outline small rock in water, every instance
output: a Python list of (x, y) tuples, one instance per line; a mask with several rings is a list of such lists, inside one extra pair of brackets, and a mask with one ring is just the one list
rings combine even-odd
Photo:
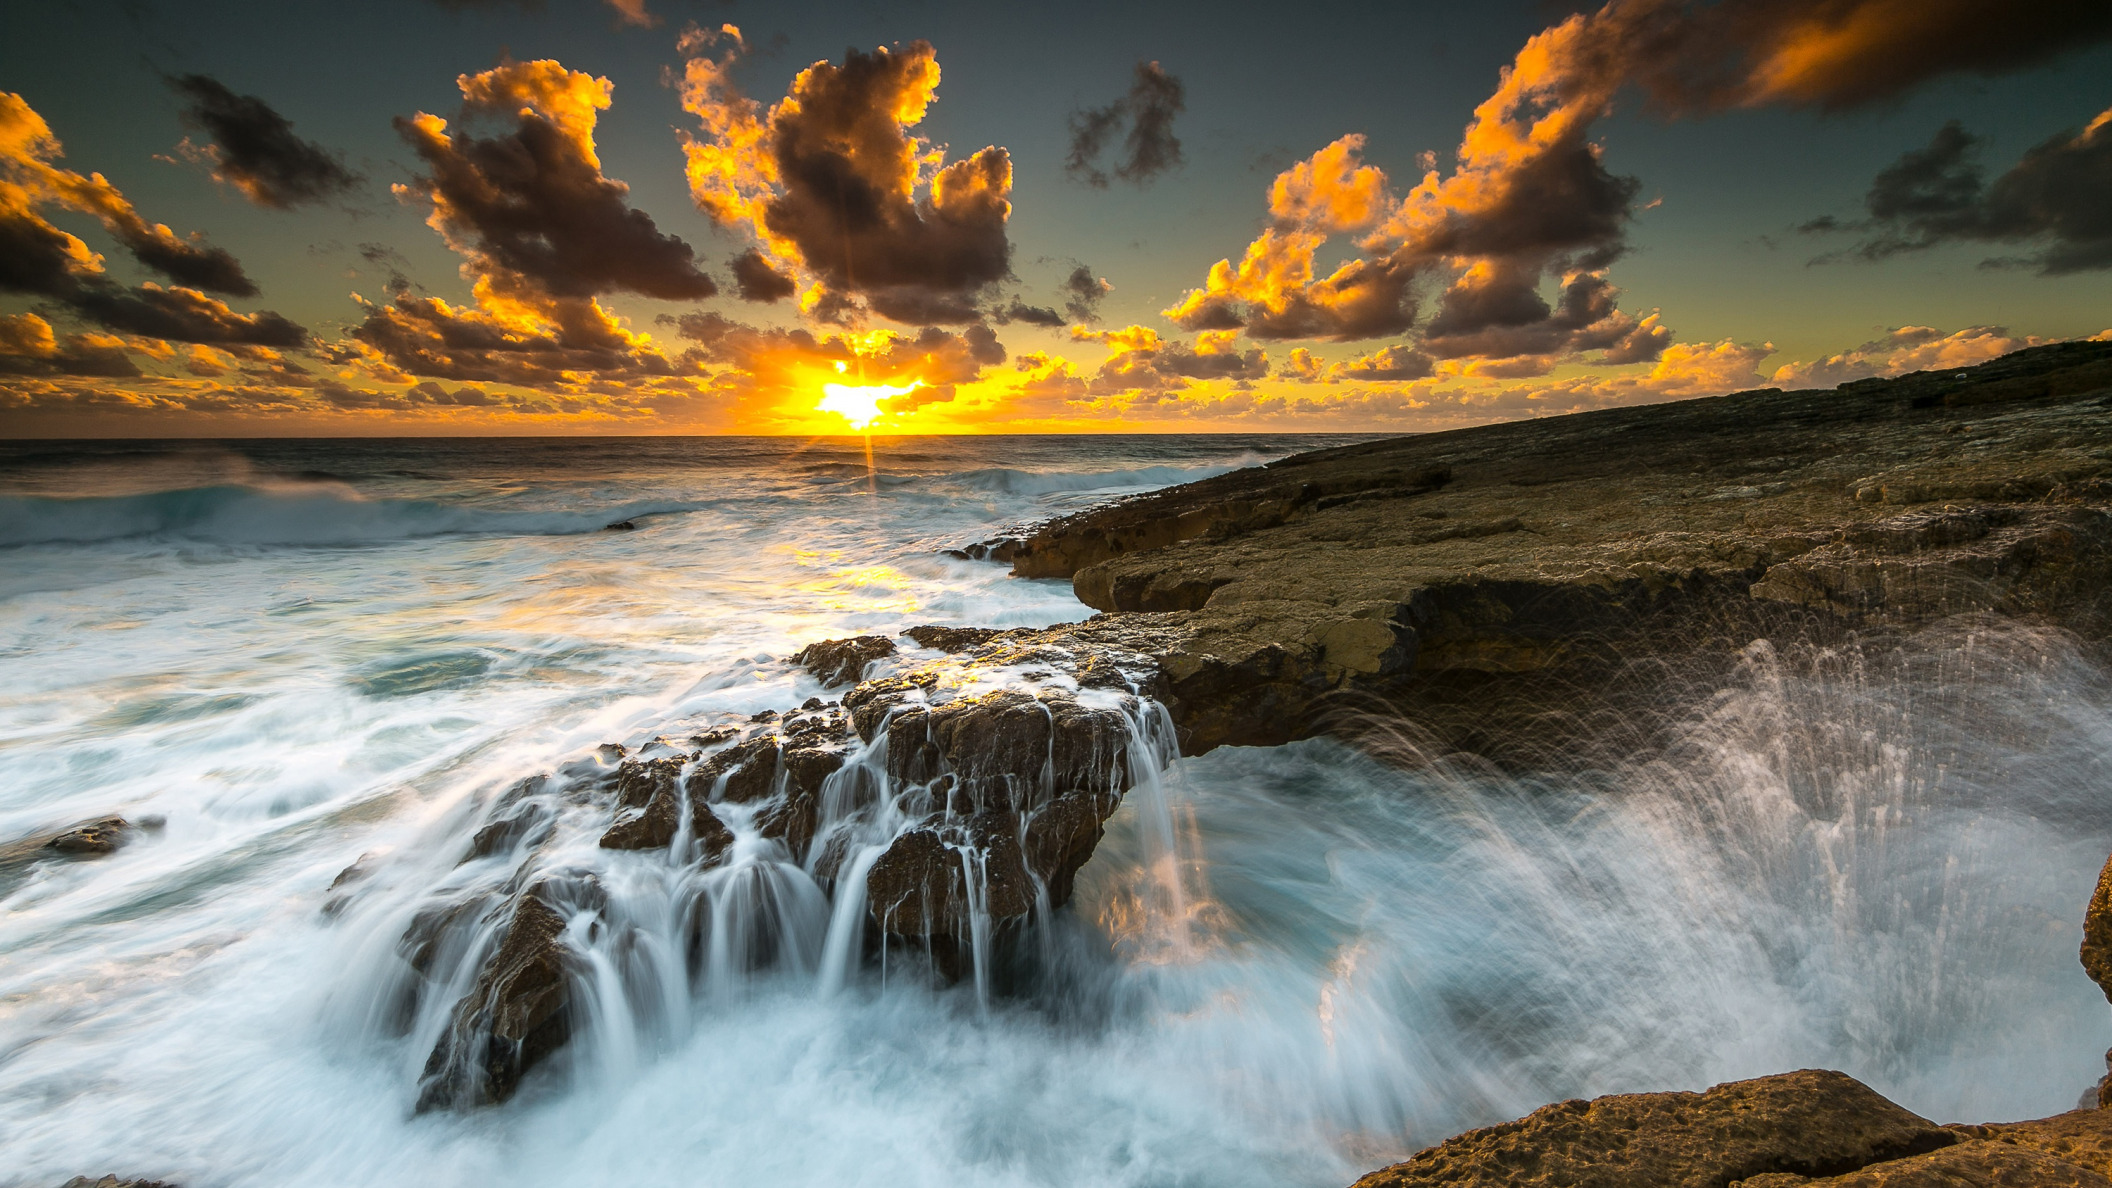
[(123, 1179), (114, 1175), (109, 1175), (92, 1181), (87, 1176), (77, 1176), (67, 1181), (61, 1188), (179, 1188), (174, 1184), (166, 1181), (138, 1179)]
[(61, 853), (75, 855), (103, 855), (112, 853), (127, 843), (132, 826), (123, 817), (113, 815), (108, 817), (75, 825), (61, 832), (45, 843), (47, 848)]
[(621, 532), (634, 531), (638, 528), (632, 520), (623, 520), (606, 525), (603, 531), (617, 531)]

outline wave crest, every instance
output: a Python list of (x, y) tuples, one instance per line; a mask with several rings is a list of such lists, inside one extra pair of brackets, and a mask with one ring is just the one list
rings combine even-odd
[(343, 488), (218, 485), (116, 496), (74, 497), (0, 496), (0, 548), (42, 544), (85, 544), (144, 536), (254, 546), (339, 546), (369, 544), (445, 535), (564, 535), (594, 532), (621, 521), (694, 510), (701, 504), (632, 503), (585, 511), (507, 511), (425, 500), (364, 498)]

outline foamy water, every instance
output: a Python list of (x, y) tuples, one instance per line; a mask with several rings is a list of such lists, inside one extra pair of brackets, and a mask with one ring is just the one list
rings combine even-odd
[[(1681, 1087), (1811, 1065), (1846, 1069), (1918, 1111), (1949, 1120), (2035, 1116), (2068, 1107), (2100, 1071), (2112, 1017), (2074, 959), (2082, 906), (2112, 838), (2112, 694), (2105, 674), (2056, 635), (1958, 626), (1899, 651), (1822, 654), (1759, 645), (1670, 748), (1606, 768), (1503, 777), (1465, 765), (1405, 771), (1324, 742), (1182, 760), (1133, 795), (1050, 928), (1033, 989), (1009, 998), (799, 962), (716, 988), (673, 986), (656, 1012), (608, 1009), (509, 1104), (465, 1115), (411, 1112), (430, 1037), (375, 1025), (402, 920), (453, 864), (491, 789), (704, 714), (789, 707), (820, 690), (782, 659), (807, 640), (928, 623), (1038, 625), (1086, 616), (1063, 582), (1023, 582), (937, 551), (1021, 521), (1282, 454), (1309, 440), (1128, 438), (878, 442), (873, 471), (852, 442), (333, 443), (169, 450), (8, 446), (0, 462), (0, 837), (113, 811), (167, 822), (109, 860), (46, 865), (6, 892), (0, 936), (0, 1184), (119, 1172), (208, 1184), (1335, 1184), (1450, 1133), (1576, 1094)], [(351, 911), (320, 910), (337, 872), (370, 852), (390, 873)], [(640, 866), (618, 899), (646, 911), (659, 876)]]

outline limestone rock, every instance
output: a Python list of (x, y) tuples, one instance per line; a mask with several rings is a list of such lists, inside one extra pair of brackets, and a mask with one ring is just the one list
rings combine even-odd
[(2048, 621), (2094, 640), (2112, 636), (2112, 342), (2075, 342), (2030, 349), (1974, 367), (1859, 383), (1826, 392), (1758, 392), (1477, 427), (1323, 450), (1082, 511), (1027, 531), (1012, 566), (1021, 577), (1069, 577), (1079, 598), (1107, 615), (1093, 623), (1002, 635), (1006, 647), (1076, 642), (1094, 632), (1152, 631), (1183, 752), (1280, 743), (1326, 729), (1339, 707), (1384, 707), (1424, 728), (1438, 745), (1491, 755), (1544, 738), (1557, 718), (1647, 717), (1659, 692), (1629, 677), (1659, 657), (1724, 665), (1751, 639), (1907, 629), (1965, 612)]
[(1823, 1178), (1952, 1146), (1960, 1137), (1903, 1109), (1843, 1073), (1807, 1070), (1717, 1086), (1703, 1093), (1676, 1092), (1623, 1095), (1555, 1103), (1516, 1121), (1462, 1134), (1358, 1181), (1358, 1188), (1398, 1188), (1439, 1184), (1467, 1188), (1500, 1185), (1566, 1185), (1577, 1188), (1714, 1188), (1774, 1173)]
[(864, 635), (851, 638), (821, 641), (808, 645), (792, 657), (792, 662), (806, 668), (826, 686), (849, 684), (861, 680), (869, 662), (895, 654), (896, 648), (892, 640), (885, 636)]

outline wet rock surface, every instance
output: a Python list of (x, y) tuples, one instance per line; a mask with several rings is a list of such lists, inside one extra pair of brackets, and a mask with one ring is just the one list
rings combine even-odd
[(1026, 535), (1012, 565), (1017, 576), (1070, 578), (1081, 600), (1109, 615), (1090, 629), (1162, 635), (1157, 651), (1185, 753), (1231, 744), (1274, 744), (1324, 730), (1341, 706), (1378, 701), (1420, 723), (1444, 745), (1496, 754), (1512, 739), (1545, 733), (1550, 703), (1618, 694), (1621, 674), (1648, 656), (1720, 656), (1763, 634), (1888, 630), (1971, 611), (2030, 618), (2101, 640), (2112, 632), (2112, 342), (2078, 342), (2031, 349), (1973, 368), (1857, 383), (1829, 392), (1766, 391), (1480, 427), (1318, 451), (1066, 516)]
[(1621, 1095), (1551, 1104), (1517, 1121), (1462, 1134), (1358, 1181), (1358, 1188), (1407, 1188), (1414, 1185), (1572, 1185), (1576, 1188), (1703, 1188), (1732, 1184), (1773, 1173), (1823, 1178), (1952, 1146), (1960, 1137), (1895, 1105), (1844, 1073), (1807, 1070), (1717, 1086), (1703, 1093), (1656, 1093)]
[(456, 1006), (453, 1018), (429, 1058), (419, 1085), (418, 1109), (472, 1106), (504, 1101), (516, 1091), (523, 1074), (569, 1040), (571, 988), (568, 950), (560, 938), (565, 928), (567, 902), (599, 891), (591, 881), (581, 880), (570, 886), (546, 880), (519, 897), (498, 947), (485, 966), (475, 988)]
[(896, 646), (890, 637), (875, 635), (864, 635), (849, 638), (820, 641), (803, 649), (792, 657), (792, 662), (807, 669), (825, 686), (835, 686), (854, 683), (862, 679), (869, 663), (895, 654)]
[(98, 858), (114, 853), (132, 840), (139, 828), (122, 816), (108, 815), (33, 834), (0, 844), (0, 892), (4, 892), (29, 875), (35, 865), (43, 861)]

